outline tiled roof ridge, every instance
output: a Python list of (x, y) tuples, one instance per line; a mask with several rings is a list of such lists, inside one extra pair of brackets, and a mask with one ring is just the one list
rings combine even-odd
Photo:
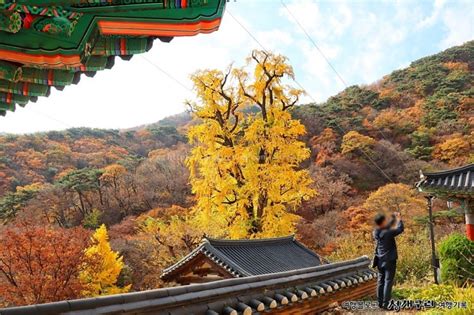
[(444, 171), (426, 173), (420, 172), (420, 179), (415, 186), (420, 192), (439, 194), (449, 198), (457, 198), (461, 196), (473, 196), (474, 192), (474, 164), (469, 164), (464, 166)]
[(177, 269), (183, 265), (187, 262), (195, 257), (200, 253), (204, 254), (202, 250), (203, 250), (207, 243), (203, 242), (202, 243), (188, 254), (181, 259), (176, 263), (167, 268), (163, 269), (161, 277), (165, 276), (169, 273)]
[[(259, 246), (263, 246), (271, 244), (282, 244), (293, 243), (307, 253), (317, 258), (322, 262), (322, 257), (305, 246), (297, 240), (294, 234), (288, 236), (260, 239), (238, 239), (234, 240), (230, 239), (214, 239), (205, 237), (203, 241), (208, 243), (212, 246), (240, 246), (244, 245)], [(237, 273), (241, 276), (251, 276), (248, 272), (239, 266), (233, 259), (217, 249), (218, 255), (225, 259), (222, 263), (228, 266), (225, 266), (231, 269), (233, 274)]]
[(164, 279), (169, 278), (171, 274), (178, 272), (186, 264), (200, 254), (204, 255), (217, 265), (236, 277), (245, 277), (253, 275), (243, 268), (230, 257), (216, 247), (247, 246), (258, 246), (288, 244), (294, 244), (310, 255), (315, 257), (321, 261), (325, 260), (317, 254), (306, 247), (303, 244), (296, 240), (295, 235), (290, 235), (289, 236), (261, 239), (215, 239), (208, 237), (204, 237), (200, 245), (177, 262), (162, 271), (161, 278)]
[(232, 274), (237, 277), (247, 276), (251, 275), (241, 268), (229, 257), (222, 252), (215, 248), (209, 243), (205, 243), (204, 248), (203, 254), (220, 266)]
[(215, 263), (235, 276), (251, 276), (248, 272), (243, 269), (231, 258), (214, 246), (235, 246), (250, 245), (254, 246), (274, 244), (280, 244), (293, 243), (301, 248), (306, 252), (315, 257), (320, 258), (319, 256), (307, 248), (302, 244), (296, 240), (294, 235), (289, 236), (261, 239), (237, 239), (233, 240), (229, 239), (215, 239), (208, 237), (204, 237), (200, 245), (193, 251), (171, 266), (163, 270), (162, 277), (166, 277), (170, 273), (176, 271), (186, 263), (201, 253), (210, 259)]
[(434, 172), (422, 172), (422, 175), (426, 177), (427, 176), (437, 176), (450, 175), (454, 173), (466, 171), (470, 170), (474, 170), (474, 163), (466, 165), (460, 167)]
[(214, 246), (229, 246), (250, 245), (261, 245), (259, 244), (265, 245), (273, 243), (277, 244), (290, 242), (291, 241), (295, 241), (295, 237), (293, 234), (288, 236), (270, 238), (254, 239), (217, 239), (206, 237), (203, 239)]
[[(195, 284), (178, 287), (157, 289), (147, 291), (68, 301), (5, 309), (0, 309), (0, 315), (61, 314), (99, 314), (121, 312), (136, 313), (154, 310), (162, 310), (189, 307), (199, 304), (210, 305), (220, 308), (221, 302), (242, 296), (249, 296), (264, 300), (270, 300), (283, 307), (288, 304), (288, 299), (290, 303), (316, 296), (333, 292), (343, 288), (364, 283), (373, 280), (375, 273), (368, 269), (369, 261), (368, 256), (363, 256), (356, 259), (330, 264), (271, 274), (222, 280), (201, 284)], [(283, 295), (289, 297), (285, 303), (278, 299)], [(227, 302), (223, 302), (226, 307), (240, 307)], [(219, 310), (209, 308), (212, 314), (218, 314)]]
[(168, 277), (172, 273), (178, 272), (180, 268), (184, 266), (188, 262), (196, 257), (200, 254), (204, 255), (216, 264), (228, 272), (236, 277), (249, 276), (247, 272), (239, 267), (232, 259), (216, 249), (208, 242), (204, 239), (203, 242), (195, 249), (176, 263), (167, 268), (162, 271), (161, 278), (163, 279)]

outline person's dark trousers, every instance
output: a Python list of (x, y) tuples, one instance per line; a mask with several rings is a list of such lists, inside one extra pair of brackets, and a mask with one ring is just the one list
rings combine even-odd
[(378, 274), (377, 293), (378, 303), (380, 307), (387, 307), (388, 303), (391, 298), (392, 288), (394, 280), (396, 269), (396, 259), (391, 261), (383, 262), (379, 262), (378, 270)]

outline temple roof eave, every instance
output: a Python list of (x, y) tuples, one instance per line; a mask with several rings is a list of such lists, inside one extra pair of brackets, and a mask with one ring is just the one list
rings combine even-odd
[(462, 199), (474, 199), (474, 164), (470, 164), (458, 168), (436, 172), (422, 173), (421, 171), (421, 180), (415, 185), (420, 192), (426, 193), (445, 198)]

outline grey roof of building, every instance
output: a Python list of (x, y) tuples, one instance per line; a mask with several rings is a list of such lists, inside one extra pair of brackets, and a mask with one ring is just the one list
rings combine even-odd
[(294, 236), (287, 236), (287, 237), (263, 239), (243, 240), (222, 240), (207, 238), (194, 250), (175, 264), (162, 271), (162, 279), (167, 279), (172, 275), (177, 273), (189, 263), (192, 263), (193, 259), (199, 255), (204, 255), (223, 268), (235, 277), (243, 277), (273, 273), (293, 270), (321, 265), (321, 260), (319, 256), (297, 241)]
[(466, 195), (474, 195), (474, 164), (470, 164), (465, 166), (453, 169), (437, 172), (425, 173), (421, 173), (421, 179), (416, 185), (419, 190), (423, 192), (429, 192), (445, 194)]
[(271, 274), (221, 280), (202, 284), (197, 284), (139, 292), (84, 299), (65, 301), (11, 308), (0, 309), (0, 315), (56, 315), (60, 314), (73, 315), (117, 314), (165, 314), (169, 315), (188, 314), (259, 314), (274, 308), (281, 308), (290, 307), (305, 300), (317, 299), (322, 296), (330, 295), (340, 290), (354, 288), (369, 281), (374, 281), (375, 273), (368, 268), (369, 262), (368, 257), (364, 256), (353, 260), (282, 272)]

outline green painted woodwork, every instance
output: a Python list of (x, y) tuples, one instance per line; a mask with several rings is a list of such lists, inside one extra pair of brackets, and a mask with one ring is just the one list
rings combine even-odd
[(1, 102), (0, 103), (0, 112), (8, 110), (9, 111), (15, 111), (15, 104), (9, 104)]
[(75, 68), (71, 68), (77, 71), (98, 71), (106, 69), (108, 58), (105, 56), (91, 56), (87, 61), (85, 65), (85, 66)]
[(4, 79), (15, 82), (19, 80), (22, 74), (22, 70), (19, 66), (12, 63), (0, 60), (0, 79)]
[(8, 93), (2, 92), (0, 92), (0, 102), (7, 104), (10, 104), (15, 103), (23, 106), (27, 104), (29, 100), (29, 97), (25, 96)]
[(92, 51), (92, 55), (115, 56), (123, 55), (120, 48), (122, 43), (125, 47), (125, 54), (130, 55), (142, 53), (146, 52), (150, 48), (152, 44), (152, 40), (148, 37), (144, 38), (125, 38), (103, 37), (96, 43)]
[[(63, 36), (49, 36), (49, 32), (39, 32), (36, 30), (22, 28), (15, 36), (4, 36), (0, 35), (0, 49), (7, 47), (14, 50), (26, 50), (33, 54), (42, 54), (45, 52), (38, 49), (53, 50), (57, 53), (68, 54), (76, 54), (84, 51), (85, 46), (93, 33), (96, 25), (93, 21), (100, 17), (103, 20), (131, 21), (144, 22), (159, 21), (165, 23), (175, 23), (175, 24), (196, 22), (202, 20), (210, 20), (221, 17), (224, 9), (225, 0), (187, 0), (195, 5), (188, 8), (164, 9), (163, 1), (157, 1), (134, 4), (134, 2), (142, 2), (137, 0), (127, 5), (105, 6), (91, 6), (75, 8), (69, 7), (67, 12), (73, 12), (80, 15), (75, 26), (70, 38)], [(31, 6), (30, 12), (41, 12), (45, 8)], [(51, 11), (58, 8), (52, 7), (46, 7)], [(177, 0), (167, 0), (174, 3)], [(56, 3), (62, 1), (48, 1)], [(52, 12), (47, 15), (51, 16)]]
[(95, 72), (111, 68), (114, 63), (114, 57), (119, 56), (127, 60), (133, 55), (149, 51), (156, 37), (168, 43), (172, 37), (194, 35), (198, 33), (207, 33), (217, 30), (224, 12), (226, 0), (0, 0), (0, 116), (15, 109), (15, 104), (23, 106), (40, 96), (48, 96), (52, 85), (60, 89), (65, 86), (78, 83), (81, 74), (91, 75)]
[(6, 92), (11, 93), (22, 96), (46, 96), (49, 94), (50, 88), (49, 86), (39, 84), (23, 82), (12, 82), (4, 80), (0, 80), (0, 92)]
[(17, 12), (1, 12), (0, 15), (0, 29), (1, 31), (5, 31), (11, 33), (17, 33), (21, 28), (21, 17), (19, 13)]
[(36, 83), (45, 85), (64, 86), (72, 84), (75, 76), (75, 72), (65, 70), (45, 69), (33, 68), (25, 67), (22, 71), (21, 80), (25, 82)]

